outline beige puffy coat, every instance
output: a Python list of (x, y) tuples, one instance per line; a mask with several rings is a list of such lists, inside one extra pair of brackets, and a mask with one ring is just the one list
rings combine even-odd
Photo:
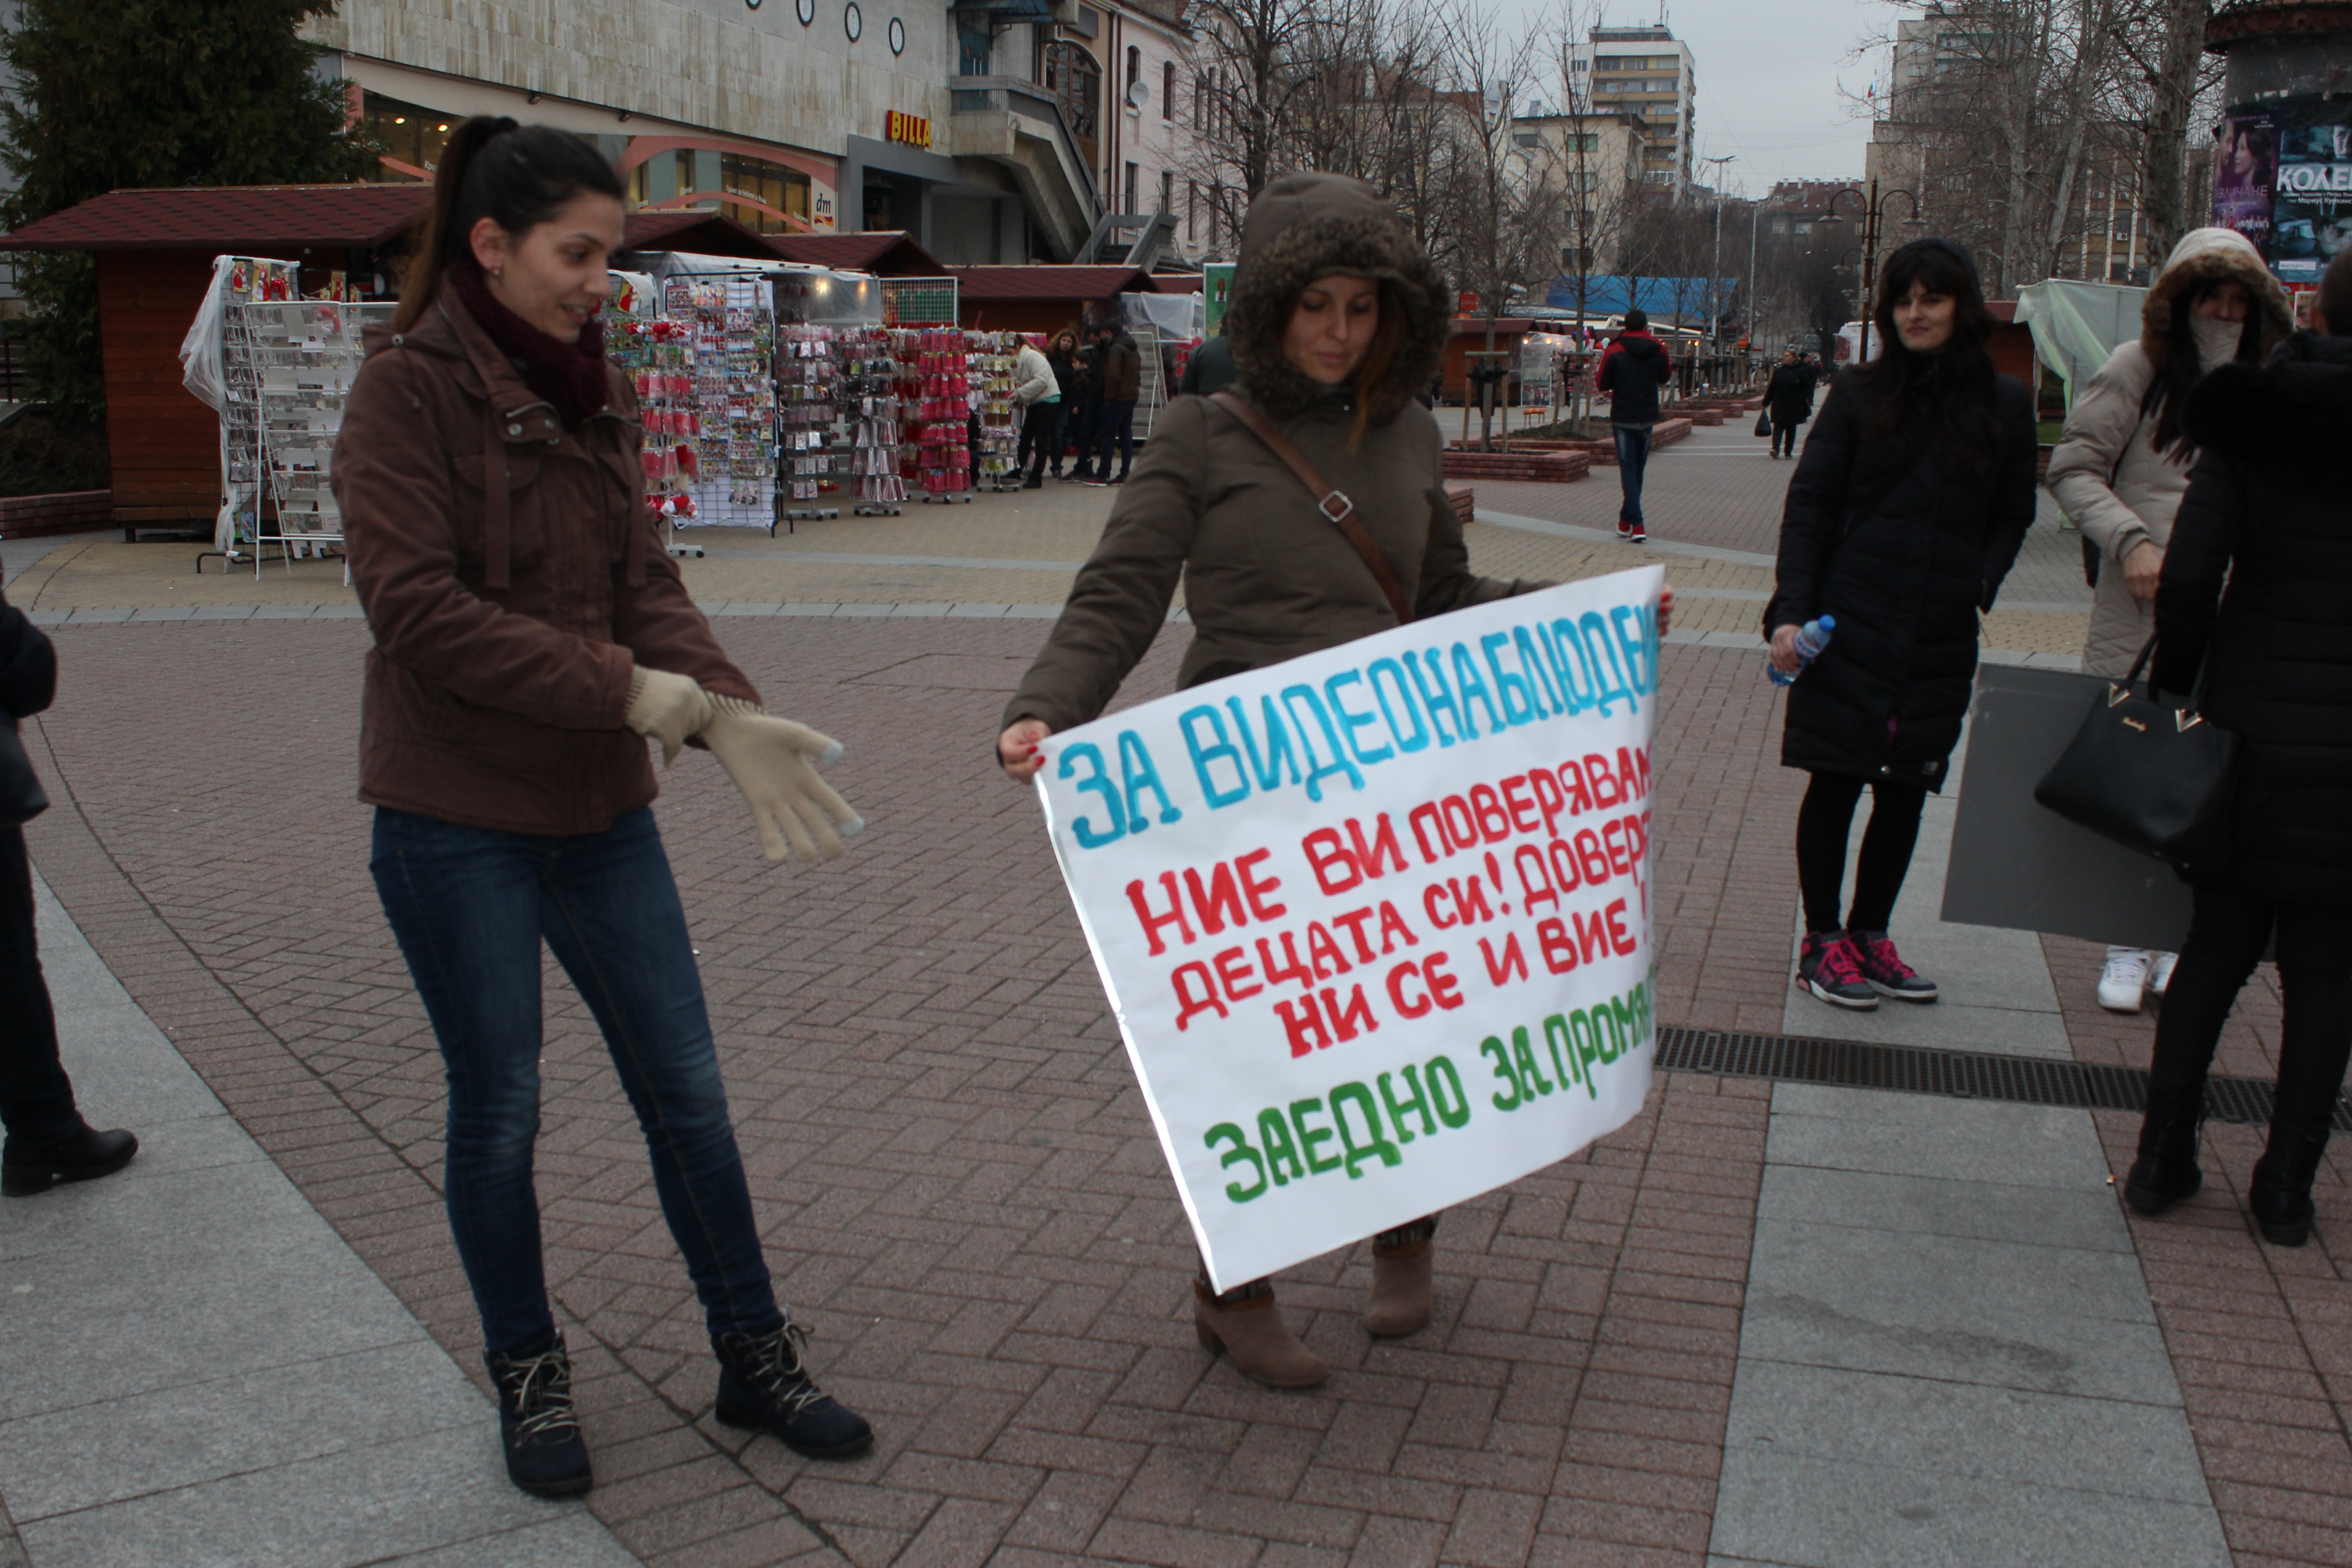
[(2120, 345), (2076, 397), (2049, 468), (2046, 483), (2063, 509), (2101, 552), (2101, 567), (2083, 660), (2086, 672), (2112, 676), (2124, 675), (2154, 630), (2153, 607), (2131, 597), (2122, 563), (2142, 540), (2164, 550), (2189, 478), (2191, 457), (2179, 447), (2163, 455), (2154, 448), (2155, 417), (2141, 415), (2146, 393), (2173, 352), (2197, 353), (2195, 343), (2171, 343), (2174, 304), (2183, 290), (2220, 279), (2241, 281), (2252, 291), (2265, 320), (2263, 351), (2292, 328), (2285, 298), (2250, 243), (2231, 230), (2201, 227), (2183, 237), (2145, 299), (2141, 337)]

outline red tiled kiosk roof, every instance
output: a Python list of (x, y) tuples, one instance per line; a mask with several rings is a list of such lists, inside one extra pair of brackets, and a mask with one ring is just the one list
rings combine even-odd
[(786, 261), (846, 270), (862, 270), (884, 277), (943, 277), (950, 271), (904, 231), (887, 230), (819, 235), (775, 235), (765, 237), (769, 247)]
[[(147, 250), (268, 251), (307, 248), (378, 248), (394, 242), (424, 216), (430, 189), (420, 184), (355, 183), (344, 184), (127, 189), (106, 193), (0, 237), (0, 250), (72, 251)], [(633, 249), (665, 249), (771, 260), (774, 249), (744, 225), (709, 211), (639, 209), (627, 215), (625, 247)]]
[(1137, 268), (1116, 265), (951, 266), (946, 271), (959, 280), (960, 298), (965, 301), (1049, 300), (1054, 301), (1101, 301), (1122, 292), (1156, 292), (1151, 275)]

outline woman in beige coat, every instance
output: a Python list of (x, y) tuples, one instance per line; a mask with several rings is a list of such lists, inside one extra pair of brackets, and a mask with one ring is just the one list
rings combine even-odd
[[(2232, 230), (2207, 226), (2184, 236), (2145, 297), (2140, 337), (2119, 346), (2075, 399), (2046, 477), (2054, 497), (2099, 553), (2094, 610), (2084, 655), (2084, 671), (2120, 679), (2154, 633), (2154, 599), (2175, 514), (2188, 488), (2196, 453), (2179, 426), (2189, 390), (2204, 373), (2231, 359), (2259, 361), (2293, 326), (2285, 297), (2251, 243)], [(2162, 996), (2174, 955), (2111, 945), (2097, 993), (2103, 1007), (2136, 1013), (2148, 992)]]

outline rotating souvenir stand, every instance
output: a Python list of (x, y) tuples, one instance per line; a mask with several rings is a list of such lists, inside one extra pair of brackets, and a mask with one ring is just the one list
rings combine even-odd
[[(821, 325), (783, 325), (777, 328), (776, 391), (778, 401), (779, 486), (785, 500), (781, 520), (786, 523), (838, 518), (839, 506), (814, 504), (839, 495), (842, 464), (845, 454), (841, 443), (836, 328)], [(769, 528), (772, 537), (777, 519), (772, 513)]]
[(915, 353), (915, 332), (862, 326), (842, 331), (835, 342), (841, 373), (836, 384), (837, 406), (846, 437), (846, 483), (856, 497), (854, 514), (866, 517), (899, 516), (908, 496), (899, 384), (903, 359)]
[(1023, 483), (1017, 457), (1022, 413), (1013, 396), (1021, 338), (1014, 332), (967, 332), (972, 383), (979, 395), (980, 447), (972, 454), (976, 488), (1000, 492), (1018, 490)]
[(331, 487), (331, 451), (341, 426), (345, 396), (365, 354), (361, 334), (369, 324), (389, 324), (394, 305), (299, 297), (298, 268), (292, 264), (254, 258), (230, 264), (222, 321), (224, 510), (231, 521), (222, 552), (234, 563), (249, 548), (257, 577), (267, 544), (277, 543), (289, 571), (297, 553), (323, 556), (343, 545), (342, 520)]
[(970, 429), (972, 408), (969, 355), (964, 331), (952, 327), (934, 327), (912, 331), (912, 357), (899, 360), (899, 401), (912, 416), (907, 419), (911, 464), (912, 489), (919, 490), (923, 502), (944, 504), (968, 503), (972, 500)]

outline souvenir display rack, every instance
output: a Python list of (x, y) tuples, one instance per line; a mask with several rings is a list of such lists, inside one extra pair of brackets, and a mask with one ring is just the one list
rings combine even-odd
[(613, 273), (603, 317), (607, 354), (631, 379), (639, 405), (641, 447), (647, 506), (665, 521), (668, 554), (701, 558), (702, 547), (680, 542), (678, 526), (695, 521), (698, 509), (691, 486), (698, 464), (698, 405), (695, 392), (693, 353), (685, 326), (655, 314), (657, 295), (653, 280), (643, 274)]
[(690, 359), (693, 436), (690, 460), (681, 459), (682, 474), (694, 501), (690, 514), (681, 510), (677, 522), (773, 528), (778, 456), (774, 307), (765, 276), (748, 273), (678, 275), (663, 284), (664, 315), (679, 329)]
[(907, 444), (914, 449), (911, 489), (920, 489), (922, 501), (939, 504), (970, 503), (971, 498), (971, 425), (973, 408), (967, 333), (956, 327), (932, 327), (908, 333), (912, 355), (900, 358), (898, 387)]
[(230, 267), (222, 318), (221, 349), (224, 386), (222, 444), (224, 495), (231, 523), (224, 552), (233, 562), (250, 549), (257, 576), (266, 546), (275, 543), (289, 569), (295, 555), (340, 552), (343, 540), (341, 516), (331, 489), (331, 452), (341, 426), (345, 396), (365, 354), (362, 333), (367, 325), (390, 322), (394, 304), (349, 301), (340, 275), (333, 276), (324, 299), (300, 299), (298, 268), (290, 263), (240, 259)]
[(845, 330), (836, 339), (841, 368), (838, 407), (846, 437), (846, 483), (856, 497), (855, 516), (898, 516), (908, 495), (899, 383), (903, 360), (916, 351), (913, 332), (880, 328), (862, 327)]
[(1023, 412), (1013, 397), (1021, 338), (1015, 332), (966, 332), (971, 357), (972, 386), (978, 397), (980, 444), (972, 455), (974, 488), (1001, 492), (1020, 489), (1022, 479), (1017, 456)]
[[(781, 519), (787, 523), (839, 517), (839, 507), (808, 504), (838, 495), (845, 453), (841, 446), (840, 375), (835, 328), (820, 325), (779, 326), (776, 367), (779, 429), (778, 487), (784, 500)], [(772, 510), (769, 525), (772, 537), (777, 519)]]

